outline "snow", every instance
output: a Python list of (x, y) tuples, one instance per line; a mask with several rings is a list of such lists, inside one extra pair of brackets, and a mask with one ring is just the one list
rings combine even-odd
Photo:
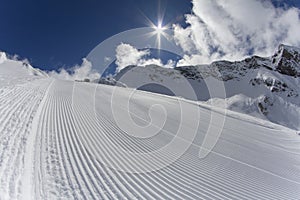
[(0, 138), (1, 136), (0, 146), (0, 199), (20, 199), (20, 191), (24, 182), (22, 178), (24, 171), (26, 171), (25, 167), (28, 162), (33, 162), (33, 160), (25, 160), (27, 145), (31, 144), (30, 140), (32, 132), (32, 122), (38, 108), (40, 102), (44, 95), (45, 90), (48, 84), (48, 80), (34, 80), (36, 81), (12, 85), (13, 83), (9, 82), (9, 87), (0, 87)]
[[(234, 62), (222, 61), (215, 62), (210, 65), (188, 66), (179, 67), (174, 69), (167, 69), (153, 65), (144, 67), (136, 66), (131, 66), (124, 69), (114, 76), (116, 80), (125, 84), (129, 87), (152, 92), (174, 96), (180, 96), (192, 100), (196, 100), (216, 104), (214, 105), (222, 108), (224, 103), (226, 108), (238, 112), (261, 118), (287, 127), (296, 130), (300, 130), (300, 77), (289, 75), (281, 72), (277, 68), (282, 59), (293, 68), (300, 70), (300, 49), (292, 47), (281, 45), (273, 57), (264, 58), (254, 56), (241, 61)], [(283, 51), (288, 51), (285, 56), (287, 56), (282, 58)], [(264, 103), (264, 99), (269, 99), (271, 102)], [(274, 56), (277, 60), (274, 64), (272, 61)], [(140, 87), (148, 84), (152, 85), (145, 87)], [(281, 71), (285, 71), (284, 67)], [(164, 87), (169, 89), (167, 91)]]
[(300, 106), (285, 101), (279, 97), (274, 97), (274, 99), (271, 99), (271, 104), (265, 104), (267, 114), (262, 113), (258, 106), (260, 103), (264, 103), (266, 97), (263, 95), (256, 98), (251, 98), (244, 95), (240, 94), (226, 99), (214, 98), (206, 102), (207, 104), (212, 106), (224, 108), (224, 104), (227, 110), (228, 109), (236, 112), (243, 113), (265, 120), (267, 120), (296, 130), (300, 130)]
[(4, 52), (0, 52), (0, 64), (1, 64), (5, 61), (7, 60), (6, 54)]
[(7, 59), (5, 53), (1, 53), (0, 62), (0, 72), (1, 70), (0, 77), (0, 86), (1, 88), (7, 86), (25, 83), (32, 81), (33, 81), (42, 77), (47, 77), (47, 74), (38, 69), (33, 68), (31, 65), (25, 62)]
[[(229, 110), (224, 117), (224, 110), (206, 103), (126, 88), (53, 79), (43, 75), (17, 61), (5, 60), (0, 66), (0, 155), (0, 199), (152, 199), (298, 199), (300, 195), (300, 137), (294, 130), (260, 119)], [(150, 159), (135, 160), (139, 156), (148, 153), (155, 153), (173, 141), (182, 144), (191, 139), (192, 143), (179, 157), (180, 145)], [(167, 161), (173, 158), (177, 159), (160, 169), (143, 173), (135, 173), (114, 169), (122, 166), (137, 170), (143, 167), (160, 165), (159, 161)], [(125, 123), (127, 127), (143, 130), (161, 127), (157, 133), (145, 138), (145, 132), (125, 132), (118, 123)], [(228, 100), (233, 105), (245, 102), (242, 106), (251, 108), (254, 99), (241, 95)], [(207, 131), (222, 128), (220, 138), (211, 144), (206, 143), (206, 138), (214, 140), (214, 137), (207, 137)], [(204, 159), (198, 156), (203, 148), (210, 152)], [(179, 127), (187, 129), (184, 135), (178, 135)], [(225, 118), (225, 124), (219, 123), (223, 120), (210, 120), (213, 116), (219, 119)], [(126, 152), (136, 156), (130, 158), (122, 157)], [(188, 137), (193, 130), (196, 134), (194, 138)], [(191, 128), (195, 123), (200, 126), (195, 129)], [(139, 126), (134, 126), (130, 121), (134, 121)], [(129, 109), (129, 113), (123, 112)], [(195, 117), (198, 111), (199, 117)]]

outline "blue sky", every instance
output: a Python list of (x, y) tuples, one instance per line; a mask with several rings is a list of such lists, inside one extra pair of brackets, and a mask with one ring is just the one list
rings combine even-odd
[(161, 11), (165, 10), (164, 22), (180, 23), (184, 22), (183, 14), (191, 12), (191, 2), (187, 0), (111, 0), (107, 1), (99, 0), (0, 0), (0, 17), (1, 21), (0, 42), (0, 50), (4, 51), (10, 54), (17, 54), (24, 58), (28, 58), (33, 65), (46, 69), (56, 69), (63, 66), (69, 67), (81, 62), (81, 59), (87, 55), (95, 46), (104, 40), (113, 35), (126, 30), (139, 27), (143, 27), (147, 25), (144, 15), (156, 22), (159, 6)]
[[(157, 20), (158, 13), (165, 11), (164, 23), (178, 23), (185, 27), (184, 22), (184, 14), (191, 13), (192, 5), (190, 0), (111, 0), (107, 1), (101, 0), (0, 0), (0, 17), (1, 21), (0, 36), (0, 50), (7, 52), (9, 54), (16, 54), (24, 58), (29, 59), (30, 63), (34, 66), (49, 70), (56, 69), (63, 67), (67, 68), (79, 63), (98, 44), (109, 37), (121, 32), (129, 29), (147, 26), (146, 16), (154, 22)], [(300, 0), (273, 0), (273, 4), (281, 6), (285, 4), (292, 6), (300, 7)]]

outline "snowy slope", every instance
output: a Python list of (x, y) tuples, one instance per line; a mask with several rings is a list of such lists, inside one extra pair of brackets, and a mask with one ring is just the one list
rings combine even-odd
[[(25, 73), (23, 77), (19, 74), (19, 81), (11, 81), (16, 65), (4, 70), (0, 64), (0, 73), (10, 74), (2, 83), (9, 82), (9, 87), (1, 86), (0, 105), (0, 199), (196, 199), (299, 199), (300, 195), (300, 138), (293, 130), (234, 112), (228, 112), (224, 125), (218, 121), (210, 121), (212, 115), (221, 119), (225, 116), (221, 109), (211, 107), (206, 104), (132, 89), (87, 83), (56, 80), (49, 78), (39, 78)], [(154, 165), (156, 161), (173, 157), (178, 148), (169, 149), (168, 154), (162, 154), (149, 160), (125, 161), (114, 146), (124, 151), (139, 154), (155, 152), (173, 141), (182, 139), (176, 134), (180, 124), (189, 129), (194, 122), (199, 123), (199, 128), (185, 132), (188, 137), (195, 130), (196, 134), (190, 147), (175, 161), (160, 169), (144, 173), (133, 173), (117, 170), (107, 164), (121, 166), (127, 163), (130, 168)], [(142, 132), (133, 132), (134, 128), (123, 112), (128, 103), (130, 114), (133, 121), (143, 127), (150, 123), (150, 128), (161, 122), (149, 118), (158, 114), (166, 117), (165, 122), (157, 134), (147, 138), (141, 138)], [(207, 147), (205, 143), (209, 126), (212, 130), (223, 129), (220, 137), (211, 152), (204, 158), (199, 157), (200, 147)], [(127, 132), (120, 128), (117, 118), (131, 127)], [(192, 113), (198, 111), (200, 116), (196, 119)]]
[(20, 192), (32, 183), (25, 182), (30, 179), (31, 175), (27, 173), (27, 165), (34, 161), (28, 159), (28, 149), (30, 149), (32, 144), (32, 140), (35, 136), (32, 131), (34, 118), (41, 102), (49, 85), (50, 81), (49, 79), (45, 79), (46, 75), (38, 70), (33, 68), (29, 65), (23, 63), (23, 62), (7, 59), (5, 53), (0, 53), (0, 135), (0, 199), (20, 199)]
[[(167, 122), (158, 135), (143, 140), (132, 137), (118, 127), (111, 112), (111, 97), (114, 87), (59, 81), (55, 81), (50, 87), (48, 96), (43, 107), (37, 129), (37, 149), (35, 175), (37, 183), (35, 186), (36, 196), (45, 199), (55, 199), (61, 196), (72, 199), (76, 198), (101, 199), (107, 198), (116, 199), (130, 198), (179, 199), (293, 199), (299, 198), (300, 184), (299, 169), (300, 159), (299, 136), (292, 131), (274, 126), (270, 128), (250, 122), (244, 117), (235, 118), (227, 117), (222, 134), (211, 154), (204, 159), (199, 158), (199, 150), (206, 132), (211, 113), (208, 109), (196, 104), (187, 104), (190, 108), (195, 110), (199, 109), (201, 118), (199, 118), (200, 126), (193, 144), (184, 155), (175, 162), (160, 170), (148, 173), (134, 174), (114, 170), (107, 167), (98, 161), (109, 159), (113, 162), (122, 161), (121, 157), (111, 151), (110, 142), (127, 151), (138, 152), (148, 152), (160, 148), (168, 143), (175, 133), (177, 127), (173, 125), (181, 123), (178, 117), (178, 99), (164, 96), (154, 95), (150, 93), (136, 92), (132, 98), (132, 112), (145, 120), (150, 106), (155, 103), (165, 107), (168, 113)], [(117, 105), (122, 109), (127, 96), (134, 90), (118, 88), (119, 97)], [(98, 101), (95, 108), (98, 118), (94, 119), (94, 94), (95, 88)], [(213, 122), (212, 126), (221, 126), (217, 122)], [(73, 110), (71, 104), (73, 98)], [(133, 167), (137, 164), (131, 163)]]
[(1, 70), (0, 77), (0, 87), (1, 87), (18, 84), (29, 82), (40, 78), (48, 77), (47, 73), (44, 72), (38, 69), (34, 68), (29, 64), (25, 62), (8, 59), (5, 53), (4, 52), (0, 52), (0, 72)]
[[(237, 62), (219, 61), (215, 62), (210, 65), (188, 66), (178, 67), (174, 69), (168, 69), (157, 66), (148, 66), (144, 67), (130, 66), (124, 69), (115, 76), (115, 79), (125, 84), (130, 87), (163, 94), (174, 95), (173, 93), (163, 87), (157, 85), (168, 87), (177, 91), (175, 95), (194, 100), (207, 101), (219, 106), (221, 102), (227, 103), (226, 107), (232, 110), (248, 114), (265, 119), (300, 131), (300, 86), (300, 49), (284, 45), (280, 45), (278, 49), (273, 56), (267, 58), (263, 58), (256, 56)], [(207, 89), (216, 83), (223, 84), (226, 91), (226, 95), (220, 95), (218, 92), (212, 93)], [(190, 90), (183, 87), (185, 81), (188, 81), (195, 92), (196, 96), (192, 96)], [(216, 91), (219, 87), (212, 87)]]

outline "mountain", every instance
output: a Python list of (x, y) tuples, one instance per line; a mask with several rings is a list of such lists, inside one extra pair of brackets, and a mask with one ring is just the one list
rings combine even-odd
[(282, 45), (280, 45), (278, 50), (272, 57), (272, 64), (276, 67), (273, 69), (283, 74), (296, 77), (300, 77), (300, 49), (298, 48)]
[[(162, 63), (166, 65), (167, 65), (170, 60), (171, 60), (175, 63), (177, 63), (182, 57), (174, 53), (161, 49), (150, 48), (146, 48), (144, 49), (140, 49), (141, 51), (145, 51), (145, 50), (149, 53), (145, 55), (142, 58), (146, 60), (154, 59), (161, 60)], [(116, 62), (116, 60), (114, 60), (107, 68), (102, 74), (102, 77), (106, 77), (116, 73), (117, 71), (118, 66)]]
[[(300, 49), (298, 48), (285, 45), (280, 45), (274, 54), (269, 57), (265, 57), (253, 56), (237, 62), (221, 61), (217, 61), (207, 65), (188, 66), (178, 67), (171, 69), (153, 65), (144, 67), (136, 66), (128, 66), (114, 76), (115, 80), (123, 83), (129, 87), (152, 92), (174, 96), (180, 96), (190, 100), (206, 101), (207, 104), (218, 106), (224, 105), (228, 109), (247, 114), (298, 130), (300, 130), (300, 89), (299, 85), (300, 81)], [(224, 85), (226, 94), (223, 96), (213, 84)], [(189, 87), (193, 88), (195, 95), (190, 91)], [(189, 82), (188, 87), (185, 83)]]
[(47, 73), (39, 69), (33, 67), (26, 61), (21, 61), (10, 58), (4, 52), (0, 52), (0, 68), (1, 72), (0, 77), (0, 86), (7, 86), (16, 84), (20, 84), (28, 81), (32, 81), (37, 79), (39, 78), (48, 77)]
[[(0, 59), (0, 200), (23, 199), (191, 199), (300, 199), (300, 152), (300, 137), (294, 130), (236, 112), (223, 110), (208, 103), (121, 87), (115, 87), (80, 81), (62, 80), (51, 77), (32, 67), (26, 62), (13, 60), (1, 52)], [(148, 79), (154, 82), (138, 87), (145, 90), (155, 88), (163, 93), (189, 95), (188, 90), (184, 94), (186, 76), (196, 88), (205, 81), (216, 80), (225, 84), (232, 94), (239, 94), (228, 98), (235, 107), (251, 110), (255, 103), (257, 94), (273, 94), (275, 99), (280, 97), (284, 103), (294, 100), (297, 105), (296, 89), (291, 95), (290, 91), (298, 77), (282, 74), (276, 65), (246, 68), (245, 64), (231, 63), (223, 61), (210, 66), (186, 67), (170, 70), (155, 66), (143, 68), (129, 67), (120, 79), (122, 81), (138, 72), (140, 77), (133, 77), (138, 82), (143, 83)], [(260, 100), (265, 106), (271, 103), (276, 105), (272, 99), (264, 98)], [(125, 86), (111, 78), (106, 84)], [(255, 58), (253, 62), (268, 64), (267, 60)], [(244, 96), (239, 92), (244, 86), (248, 91), (243, 91), (253, 97)], [(221, 98), (214, 98), (209, 100), (220, 106)], [(265, 77), (283, 81), (282, 83), (266, 81)], [(261, 79), (254, 80), (259, 71), (262, 75)], [(212, 70), (220, 67), (221, 74)], [(270, 113), (274, 116), (281, 117), (279, 113)], [(199, 93), (199, 98), (208, 98)], [(225, 70), (222, 66), (235, 69)], [(129, 70), (139, 70), (134, 73)]]
[[(213, 200), (218, 199), (278, 199), (283, 200), (300, 199), (300, 138), (294, 130), (229, 110), (225, 116), (222, 110), (204, 103), (122, 87), (116, 87), (84, 82), (61, 80), (41, 75), (35, 70), (31, 74), (32, 69), (19, 61), (4, 59), (0, 67), (0, 200), (25, 199), (41, 199), (45, 200), (60, 199), (203, 199)], [(158, 76), (175, 76), (166, 72), (181, 73), (174, 69), (152, 77), (155, 81)], [(162, 70), (159, 68), (149, 68), (153, 70)], [(229, 79), (228, 83), (235, 79)], [(169, 82), (173, 83), (169, 77)]]

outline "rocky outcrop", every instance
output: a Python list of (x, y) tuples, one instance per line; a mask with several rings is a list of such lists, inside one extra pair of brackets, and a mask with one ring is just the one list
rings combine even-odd
[(284, 45), (280, 45), (277, 52), (276, 52), (274, 56), (272, 56), (272, 63), (274, 64), (274, 68), (279, 72), (286, 75), (296, 77), (300, 77), (300, 49)]

